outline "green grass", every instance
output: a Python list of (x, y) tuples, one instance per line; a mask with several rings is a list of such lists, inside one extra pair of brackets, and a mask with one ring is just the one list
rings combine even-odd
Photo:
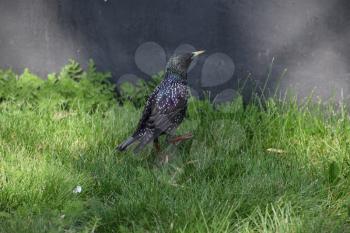
[[(330, 103), (325, 105), (308, 102), (301, 104), (292, 99), (281, 101), (269, 99), (262, 108), (258, 101), (243, 107), (241, 97), (231, 103), (215, 109), (206, 101), (191, 100), (188, 117), (177, 133), (192, 131), (195, 138), (176, 146), (168, 146), (162, 141), (163, 153), (170, 157), (170, 163), (161, 165), (150, 147), (139, 155), (115, 152), (114, 147), (127, 137), (135, 127), (141, 111), (130, 103), (120, 106), (112, 102), (94, 105), (92, 112), (90, 100), (88, 109), (80, 99), (72, 101), (68, 110), (60, 104), (69, 98), (60, 96), (53, 101), (43, 98), (35, 105), (19, 103), (7, 100), (0, 103), (0, 232), (228, 232), (350, 232), (350, 195), (349, 165), (350, 121), (345, 107)], [(77, 185), (82, 187), (82, 193), (72, 193)]]

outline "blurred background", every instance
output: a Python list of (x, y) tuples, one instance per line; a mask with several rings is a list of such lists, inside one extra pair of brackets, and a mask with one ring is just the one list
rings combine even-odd
[(191, 68), (189, 79), (194, 95), (203, 95), (203, 91), (211, 91), (213, 96), (224, 99), (233, 98), (239, 85), (238, 80), (243, 80), (248, 77), (260, 86), (264, 86), (265, 81), (270, 72), (268, 87), (275, 87), (279, 81), (283, 90), (290, 88), (294, 90), (301, 96), (308, 96), (313, 91), (318, 96), (325, 98), (332, 96), (339, 98), (347, 98), (350, 94), (350, 0), (271, 0), (267, 1), (255, 0), (156, 0), (152, 1), (136, 0), (121, 1), (115, 0), (0, 0), (0, 69), (10, 68), (21, 73), (26, 66), (33, 72), (44, 77), (49, 73), (56, 72), (72, 58), (86, 66), (90, 58), (94, 60), (99, 70), (112, 72), (113, 81), (117, 83), (127, 80), (146, 79), (164, 68), (166, 61), (173, 53), (198, 49), (204, 49), (208, 52)]

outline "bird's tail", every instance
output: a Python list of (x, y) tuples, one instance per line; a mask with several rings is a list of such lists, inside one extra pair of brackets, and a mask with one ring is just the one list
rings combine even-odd
[(142, 135), (138, 136), (133, 135), (135, 136), (129, 138), (119, 145), (117, 148), (121, 152), (125, 150), (132, 144), (136, 142), (136, 141), (139, 142), (135, 149), (134, 148), (134, 153), (138, 153), (139, 152), (148, 144), (155, 138), (159, 136), (159, 133), (154, 132), (153, 130), (147, 129)]
[(134, 153), (138, 153), (139, 152), (149, 143), (155, 138), (154, 135), (154, 133), (149, 130), (149, 132), (146, 132), (143, 136), (138, 139), (139, 143), (135, 149), (134, 148)]
[(130, 137), (122, 143), (117, 147), (117, 150), (121, 151), (121, 152), (127, 149), (130, 145), (136, 141), (137, 140), (133, 137)]

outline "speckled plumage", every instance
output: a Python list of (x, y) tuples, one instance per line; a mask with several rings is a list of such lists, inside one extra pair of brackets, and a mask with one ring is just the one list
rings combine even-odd
[(158, 85), (148, 99), (140, 120), (136, 129), (132, 136), (123, 143), (117, 147), (119, 151), (125, 150), (128, 146), (136, 141), (140, 142), (135, 149), (136, 153), (145, 147), (146, 145), (154, 140), (157, 140), (160, 135), (165, 134), (170, 135), (178, 127), (183, 120), (185, 116), (187, 108), (188, 93), (187, 80), (187, 70), (192, 60), (193, 56), (191, 53), (188, 53), (172, 57), (167, 64), (166, 71), (163, 81)]

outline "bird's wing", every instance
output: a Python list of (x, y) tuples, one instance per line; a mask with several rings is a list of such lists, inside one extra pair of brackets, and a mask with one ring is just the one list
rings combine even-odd
[(165, 90), (161, 90), (153, 97), (155, 98), (147, 112), (147, 118), (143, 123), (146, 127), (142, 128), (143, 132), (140, 136), (138, 140), (141, 143), (135, 148), (134, 152), (138, 152), (142, 150), (145, 146), (153, 140), (158, 137), (163, 133), (169, 133), (176, 128), (178, 124), (182, 121), (184, 114), (186, 110), (187, 100), (187, 91), (185, 87), (181, 89), (173, 88), (166, 88)]
[(155, 100), (156, 102), (156, 97), (158, 93), (158, 88), (156, 88), (152, 94), (148, 97), (146, 104), (142, 113), (141, 119), (140, 119), (136, 130), (134, 134), (134, 136), (142, 129), (146, 128), (146, 125), (148, 120), (152, 113), (152, 109), (154, 108)]
[(166, 132), (173, 127), (174, 127), (182, 120), (181, 116), (182, 116), (181, 112), (186, 110), (187, 102), (187, 90), (186, 86), (179, 85), (175, 85), (163, 91), (158, 91), (157, 98), (153, 107), (147, 123), (148, 123), (150, 127), (155, 129), (160, 133)]

